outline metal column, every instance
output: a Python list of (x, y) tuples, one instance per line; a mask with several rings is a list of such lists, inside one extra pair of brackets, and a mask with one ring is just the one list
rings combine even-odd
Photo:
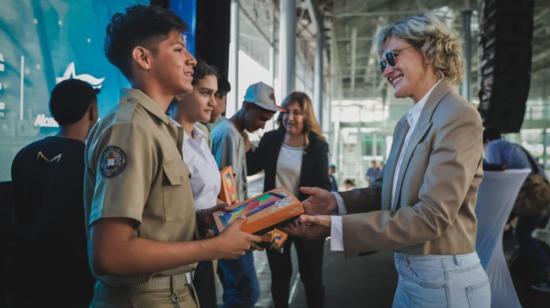
[(319, 29), (316, 39), (316, 52), (315, 56), (314, 77), (314, 103), (317, 109), (317, 116), (319, 120), (321, 127), (323, 127), (324, 118), (323, 117), (323, 111), (324, 79), (323, 55), (324, 53), (324, 39), (322, 29)]
[(232, 68), (228, 71), (232, 71), (232, 75), (230, 76), (233, 99), (234, 113), (236, 113), (239, 109), (239, 82), (238, 84), (239, 76), (239, 20), (239, 9), (240, 7), (239, 0), (231, 0), (230, 9), (230, 48), (229, 53), (231, 58), (230, 63), (232, 63)]
[[(277, 79), (276, 72), (277, 71), (275, 67), (276, 63), (276, 57), (277, 53), (276, 52), (276, 40), (275, 36), (276, 30), (276, 26), (274, 14), (273, 15), (271, 27), (271, 38), (269, 64), (269, 69), (271, 73), (271, 86), (274, 87), (276, 79)], [(276, 96), (277, 101), (280, 101), (282, 98)], [(274, 4), (273, 9), (275, 9), (275, 5)]]
[(286, 0), (280, 2), (279, 37), (279, 75), (281, 86), (281, 99), (282, 99), (295, 89), (295, 54), (296, 20), (296, 0)]
[(316, 31), (316, 44), (314, 68), (314, 86), (313, 101), (315, 108), (315, 112), (319, 121), (321, 128), (325, 130), (324, 108), (323, 104), (324, 88), (324, 35), (323, 18), (316, 8), (312, 0), (306, 0), (306, 6), (309, 12)]
[(547, 147), (549, 142), (548, 137), (548, 129), (546, 128), (544, 128), (542, 132), (542, 136), (543, 154), (543, 168), (546, 169), (548, 168), (548, 156)]
[(462, 90), (462, 96), (466, 98), (469, 102), (471, 98), (470, 92), (471, 82), (471, 56), (472, 58), (471, 49), (471, 22), (472, 10), (470, 9), (469, 0), (465, 0), (465, 8), (462, 12), (464, 33), (464, 43), (463, 50), (464, 48), (465, 68), (465, 73)]

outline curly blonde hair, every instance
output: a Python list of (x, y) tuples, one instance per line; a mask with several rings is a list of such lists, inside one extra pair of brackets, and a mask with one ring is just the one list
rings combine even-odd
[(381, 29), (376, 36), (376, 43), (378, 52), (380, 56), (382, 55), (384, 43), (392, 37), (400, 38), (410, 43), (413, 47), (422, 52), (425, 58), (430, 61), (435, 73), (441, 78), (445, 78), (456, 85), (461, 82), (463, 77), (464, 71), (461, 46), (456, 34), (452, 31), (437, 17), (432, 12), (420, 15), (412, 16), (392, 23)]

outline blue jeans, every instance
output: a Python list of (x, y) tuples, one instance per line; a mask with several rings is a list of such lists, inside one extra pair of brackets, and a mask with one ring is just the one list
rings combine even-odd
[(394, 297), (393, 308), (410, 307), (420, 307), (424, 308), (437, 307), (458, 307), (487, 308), (491, 306), (491, 291), (488, 278), (481, 265), (476, 252), (462, 255), (435, 255), (415, 256), (395, 253), (395, 264), (398, 274), (398, 285)]
[(252, 252), (248, 251), (244, 256), (236, 260), (219, 260), (218, 269), (218, 273), (224, 289), (223, 296), (223, 307), (225, 308), (234, 307), (253, 308), (259, 296), (259, 285), (255, 269)]

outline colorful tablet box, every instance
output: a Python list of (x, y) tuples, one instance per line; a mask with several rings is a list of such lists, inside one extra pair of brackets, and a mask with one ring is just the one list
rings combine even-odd
[(231, 205), (239, 202), (237, 190), (237, 186), (232, 167), (228, 166), (221, 169), (221, 187), (220, 191), (219, 198), (227, 204)]
[(247, 216), (247, 221), (242, 225), (241, 230), (250, 233), (263, 233), (271, 230), (275, 226), (281, 223), (294, 218), (304, 213), (303, 205), (294, 195), (282, 188), (277, 188), (253, 197), (229, 207), (231, 210), (227, 212), (222, 211), (218, 211), (213, 214), (216, 225), (220, 232), (232, 222), (241, 216)]
[(262, 239), (262, 242), (258, 244), (261, 247), (265, 249), (272, 249), (279, 250), (283, 249), (284, 244), (288, 238), (288, 234), (276, 228), (274, 228), (274, 229), (268, 232), (261, 235)]

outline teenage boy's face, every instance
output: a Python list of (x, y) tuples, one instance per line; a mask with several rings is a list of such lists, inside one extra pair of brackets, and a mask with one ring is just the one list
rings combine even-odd
[(188, 51), (186, 47), (186, 43), (182, 34), (177, 31), (171, 31), (166, 39), (162, 41), (158, 44), (157, 49), (152, 58), (153, 62), (151, 69), (167, 92), (174, 95), (182, 93), (190, 93), (193, 89), (192, 81), (193, 79), (193, 68), (196, 64), (196, 60)]
[(220, 93), (216, 93), (215, 95), (216, 105), (213, 110), (211, 114), (210, 122), (214, 122), (224, 111), (225, 113), (227, 95), (220, 95)]
[(251, 133), (265, 127), (266, 122), (270, 120), (274, 116), (274, 112), (266, 110), (256, 107), (250, 104), (247, 110), (246, 130)]

